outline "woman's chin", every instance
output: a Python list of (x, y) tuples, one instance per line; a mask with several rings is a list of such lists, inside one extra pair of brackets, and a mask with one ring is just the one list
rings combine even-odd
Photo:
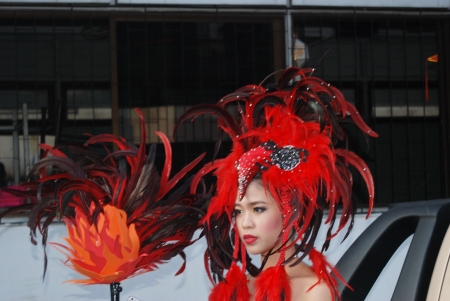
[(260, 248), (254, 247), (256, 246), (251, 246), (247, 245), (246, 248), (248, 253), (252, 255), (261, 255), (263, 253)]
[(248, 253), (252, 255), (259, 255), (263, 256), (263, 257), (267, 255), (270, 250), (266, 249), (267, 248), (262, 248), (258, 246), (251, 246), (247, 245), (246, 248)]
[(257, 251), (252, 251), (248, 249), (247, 248), (247, 252), (252, 255), (260, 255), (261, 253)]

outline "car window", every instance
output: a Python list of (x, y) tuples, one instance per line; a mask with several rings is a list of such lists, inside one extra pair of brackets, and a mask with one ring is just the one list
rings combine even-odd
[(409, 248), (413, 237), (413, 235), (411, 235), (403, 242), (395, 252), (380, 274), (366, 298), (365, 301), (376, 301), (391, 300), (398, 279)]

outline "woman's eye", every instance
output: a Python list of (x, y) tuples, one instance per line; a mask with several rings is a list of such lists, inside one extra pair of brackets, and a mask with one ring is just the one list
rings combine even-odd
[(241, 214), (241, 210), (239, 210), (235, 209), (233, 212), (233, 216), (235, 216)]
[(260, 207), (256, 207), (255, 209), (254, 207), (254, 212), (259, 213), (261, 213), (265, 211), (267, 209)]

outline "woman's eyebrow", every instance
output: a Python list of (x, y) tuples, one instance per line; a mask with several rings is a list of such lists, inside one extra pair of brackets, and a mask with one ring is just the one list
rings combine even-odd
[[(253, 201), (248, 203), (249, 206), (262, 205), (267, 205), (267, 202), (263, 201)], [(241, 207), (244, 206), (240, 203), (242, 202), (236, 202), (235, 204), (235, 208), (237, 207)]]
[(264, 205), (268, 203), (264, 201), (255, 201), (248, 203), (253, 206), (256, 205), (264, 204)]

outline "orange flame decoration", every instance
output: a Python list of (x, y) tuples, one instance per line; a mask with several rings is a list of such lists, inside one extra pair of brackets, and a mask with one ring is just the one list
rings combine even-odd
[[(135, 276), (135, 268), (138, 263), (145, 254), (139, 255), (140, 243), (134, 224), (127, 226), (126, 222), (127, 218), (126, 212), (110, 205), (106, 205), (103, 209), (104, 213), (100, 213), (95, 224), (90, 223), (88, 218), (79, 208), (75, 208), (76, 214), (75, 219), (64, 218), (67, 228), (69, 237), (64, 238), (71, 248), (58, 243), (50, 243), (67, 256), (68, 260), (65, 264), (81, 274), (86, 276), (91, 279), (76, 279), (65, 281), (80, 284), (109, 284), (113, 282), (119, 282), (131, 276)], [(90, 209), (92, 214), (96, 206), (92, 203)]]
[(425, 88), (426, 100), (428, 103), (429, 99), (429, 95), (428, 78), (428, 62), (438, 63), (438, 53), (427, 58), (426, 63), (426, 68), (425, 83), (426, 87)]
[(438, 54), (436, 54), (427, 58), (427, 61), (432, 62), (436, 62), (434, 63), (438, 62)]

